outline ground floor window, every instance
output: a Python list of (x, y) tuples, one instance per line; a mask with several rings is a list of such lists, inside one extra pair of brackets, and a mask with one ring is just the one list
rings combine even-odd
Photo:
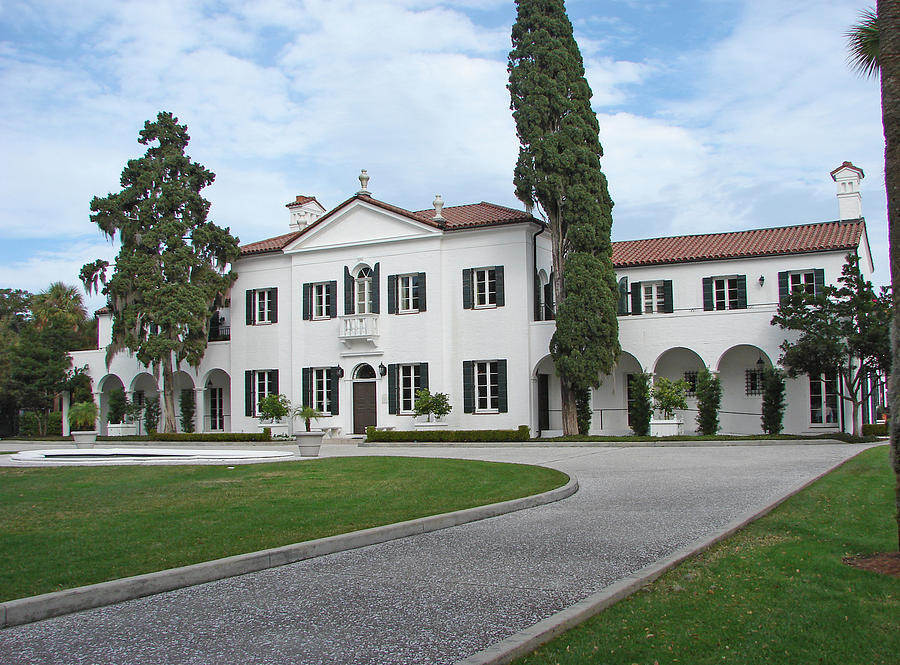
[(685, 371), (683, 374), (683, 380), (687, 383), (686, 396), (691, 397), (695, 397), (696, 395), (698, 375), (698, 371)]
[(745, 396), (757, 396), (762, 395), (764, 391), (763, 382), (763, 369), (745, 369)]
[(269, 395), (278, 393), (278, 379), (276, 370), (256, 371), (256, 387), (255, 404), (258, 417), (258, 406), (260, 401), (265, 397)]
[(506, 413), (508, 409), (507, 386), (507, 362), (504, 358), (495, 360), (464, 361), (463, 365), (464, 413)]
[(330, 413), (332, 400), (331, 383), (328, 368), (315, 368), (313, 371), (313, 408), (323, 413)]
[(814, 424), (838, 424), (838, 402), (837, 373), (833, 371), (817, 375), (810, 375), (810, 422)]

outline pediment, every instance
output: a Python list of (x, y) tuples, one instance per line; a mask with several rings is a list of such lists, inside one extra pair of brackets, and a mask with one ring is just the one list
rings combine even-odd
[(318, 221), (298, 238), (284, 249), (285, 253), (297, 252), (379, 242), (386, 242), (428, 237), (440, 234), (440, 230), (406, 216), (356, 199), (342, 209), (337, 210)]

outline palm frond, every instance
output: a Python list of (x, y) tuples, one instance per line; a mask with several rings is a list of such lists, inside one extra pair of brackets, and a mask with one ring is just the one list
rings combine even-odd
[(870, 8), (860, 12), (860, 20), (845, 33), (849, 52), (848, 61), (852, 69), (862, 76), (869, 78), (877, 75), (880, 71), (879, 60), (880, 51), (879, 44), (879, 35), (876, 9)]

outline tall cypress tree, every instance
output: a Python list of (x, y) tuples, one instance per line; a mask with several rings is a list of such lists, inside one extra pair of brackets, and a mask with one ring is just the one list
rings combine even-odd
[(176, 420), (174, 371), (182, 361), (198, 367), (207, 347), (210, 313), (215, 301), (221, 298), (238, 276), (227, 267), (239, 257), (238, 241), (228, 231), (206, 220), (210, 204), (199, 191), (214, 181), (214, 174), (184, 154), (189, 138), (186, 126), (180, 125), (170, 112), (160, 112), (155, 122), (146, 121), (138, 142), (150, 146), (143, 157), (129, 161), (121, 176), (122, 191), (91, 200), (92, 219), (110, 240), (118, 234), (121, 246), (111, 278), (106, 278), (107, 261), (99, 260), (82, 267), (81, 278), (88, 290), (102, 288), (113, 316), (112, 343), (107, 350), (107, 364), (117, 352), (126, 349), (134, 352), (138, 360), (163, 376), (165, 432), (174, 432)]
[(517, 0), (517, 20), (512, 29), (512, 47), (508, 65), (511, 105), (521, 145), (514, 176), (517, 197), (530, 208), (536, 205), (551, 230), (555, 299), (557, 305), (556, 330), (549, 346), (561, 384), (563, 429), (566, 435), (577, 434), (576, 396), (581, 390), (599, 385), (601, 375), (611, 373), (620, 350), (616, 309), (618, 295), (611, 255), (612, 203), (600, 165), (602, 154), (597, 118), (589, 105), (592, 93), (584, 75), (583, 62), (562, 0)]

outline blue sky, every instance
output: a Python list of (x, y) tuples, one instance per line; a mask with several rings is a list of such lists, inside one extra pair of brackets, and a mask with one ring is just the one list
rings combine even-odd
[[(57, 279), (76, 285), (79, 266), (97, 257), (113, 258), (116, 250), (89, 220), (89, 201), (119, 188), (118, 178), (127, 160), (143, 153), (136, 139), (144, 121), (167, 109), (190, 127), (189, 155), (217, 174), (216, 182), (203, 192), (212, 203), (211, 218), (247, 243), (288, 231), (285, 204), (299, 194), (316, 196), (328, 209), (358, 190), (358, 170), (367, 168), (375, 197), (411, 209), (426, 209), (439, 192), (448, 206), (485, 200), (517, 207), (511, 182), (518, 146), (506, 91), (506, 60), (515, 7), (509, 0), (271, 0), (210, 2), (190, 0), (0, 0), (0, 286), (38, 291)], [(875, 283), (888, 283), (882, 131), (877, 81), (859, 79), (847, 66), (843, 33), (869, 3), (846, 0), (571, 0), (566, 3), (585, 62), (605, 153), (603, 165), (614, 201), (613, 240), (825, 221), (837, 218), (836, 191), (828, 173), (847, 159), (865, 170), (863, 205), (876, 264)]]

